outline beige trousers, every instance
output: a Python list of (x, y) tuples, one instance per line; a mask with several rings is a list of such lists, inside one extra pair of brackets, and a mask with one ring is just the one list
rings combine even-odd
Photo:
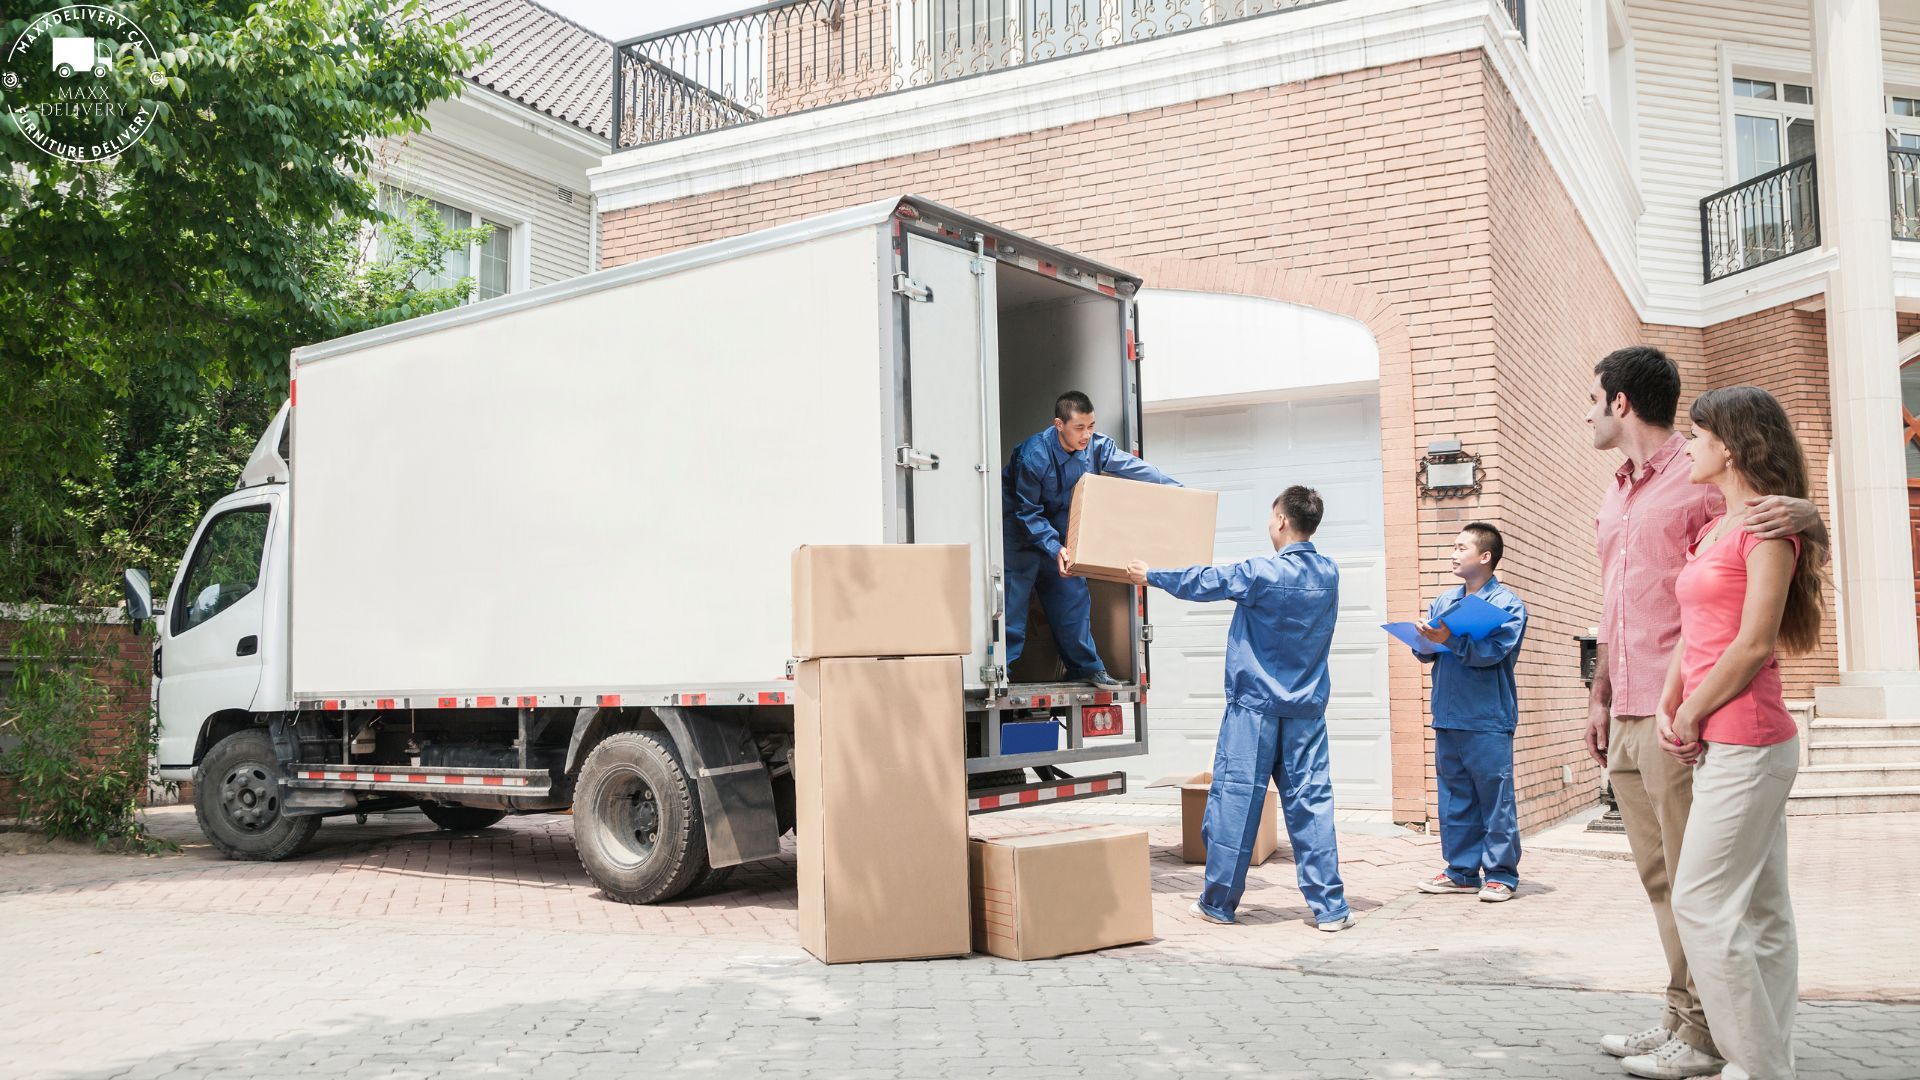
[(1716, 1046), (1690, 974), (1687, 956), (1678, 933), (1670, 900), (1694, 796), (1694, 771), (1660, 749), (1655, 720), (1650, 717), (1615, 716), (1609, 728), (1608, 771), (1639, 876), (1651, 906), (1669, 970), (1665, 996), (1664, 1027), (1690, 1045), (1717, 1056)]
[(1789, 894), (1786, 804), (1798, 770), (1798, 740), (1762, 747), (1709, 743), (1695, 774), (1692, 805), (1671, 899), (1674, 917), (1721, 1054), (1734, 1068), (1729, 1076), (1746, 1075), (1758, 1080), (1793, 1080), (1792, 1026), (1797, 1000), (1797, 938)]

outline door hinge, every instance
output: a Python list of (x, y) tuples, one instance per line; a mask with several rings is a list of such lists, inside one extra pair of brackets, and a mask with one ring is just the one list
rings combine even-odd
[(1006, 672), (1004, 667), (996, 665), (983, 665), (980, 670), (982, 682), (989, 686), (999, 686), (1004, 680)]
[(1153, 627), (1149, 624), (1142, 624), (1140, 631), (1140, 640), (1145, 643), (1150, 643), (1153, 639)]
[(982, 258), (977, 257), (970, 260), (969, 267), (971, 273), (977, 276), (982, 276), (986, 274), (989, 266), (988, 261)]
[(931, 288), (920, 284), (902, 272), (896, 272), (893, 281), (893, 293), (907, 297), (910, 301), (925, 303), (933, 301), (933, 293)]
[(1144, 341), (1136, 339), (1134, 343), (1134, 359), (1136, 363), (1144, 361), (1146, 357), (1146, 347)]
[(896, 465), (901, 468), (919, 471), (930, 471), (939, 469), (940, 460), (938, 455), (920, 450), (909, 445), (901, 445), (896, 448)]

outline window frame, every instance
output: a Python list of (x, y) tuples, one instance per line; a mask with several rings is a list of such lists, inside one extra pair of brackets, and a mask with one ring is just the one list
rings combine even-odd
[[(1726, 103), (1723, 118), (1723, 136), (1726, 141), (1726, 182), (1729, 186), (1753, 178), (1740, 176), (1737, 117), (1744, 116), (1775, 121), (1777, 125), (1775, 137), (1779, 160), (1772, 168), (1780, 168), (1800, 159), (1791, 156), (1791, 123), (1796, 120), (1817, 126), (1816, 105), (1811, 102), (1804, 104), (1787, 101), (1785, 96), (1787, 84), (1809, 88), (1811, 98), (1815, 91), (1813, 80), (1808, 76), (1778, 69), (1740, 64), (1731, 67), (1722, 83), (1722, 93)], [(1735, 81), (1767, 82), (1775, 86), (1777, 96), (1772, 99), (1743, 97), (1735, 93)], [(1773, 170), (1764, 168), (1753, 175), (1761, 175)]]
[[(273, 504), (267, 500), (228, 508), (210, 518), (202, 528), (180, 573), (167, 613), (169, 639), (176, 639), (211, 622), (222, 613), (261, 588), (267, 567), (266, 563), (272, 540)], [(266, 518), (253, 588), (197, 624), (187, 625), (191, 606), (186, 600), (192, 590), (193, 569), (198, 556), (204, 552), (216, 528), (227, 518), (241, 514), (257, 514)]]
[[(507, 270), (507, 287), (501, 297), (530, 290), (530, 257), (533, 229), (531, 211), (481, 194), (459, 185), (401, 172), (377, 172), (370, 177), (375, 189), (375, 209), (379, 208), (383, 190), (393, 189), (409, 199), (423, 198), (469, 215), (473, 221), (493, 224), (498, 232), (504, 229), (511, 241)], [(484, 245), (477, 243), (468, 248), (469, 275), (475, 279), (475, 290), (465, 303), (481, 303), (479, 270)], [(378, 235), (371, 238), (377, 253)]]

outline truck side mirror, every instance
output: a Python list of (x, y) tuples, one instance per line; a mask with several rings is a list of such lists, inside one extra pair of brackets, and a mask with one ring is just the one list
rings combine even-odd
[(126, 603), (127, 620), (136, 627), (154, 617), (149, 578), (142, 570), (129, 568), (123, 574), (123, 591)]

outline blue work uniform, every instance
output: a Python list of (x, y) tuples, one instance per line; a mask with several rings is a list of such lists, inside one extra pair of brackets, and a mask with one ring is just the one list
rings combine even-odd
[(1009, 666), (1022, 655), (1030, 602), (1036, 590), (1066, 668), (1067, 679), (1082, 679), (1105, 670), (1092, 637), (1090, 593), (1085, 579), (1059, 576), (1056, 559), (1065, 541), (1073, 489), (1082, 476), (1092, 473), (1174, 486), (1178, 483), (1144, 461), (1120, 449), (1111, 438), (1095, 432), (1086, 448), (1074, 454), (1064, 449), (1054, 428), (1050, 427), (1024, 440), (1015, 450), (1003, 474), (1003, 515), (1006, 566), (1006, 655)]
[[(1479, 639), (1456, 634), (1445, 643), (1449, 652), (1417, 656), (1432, 667), (1432, 709), (1442, 848), (1448, 876), (1458, 884), (1477, 885), (1484, 880), (1517, 887), (1521, 850), (1513, 775), (1513, 744), (1518, 715), (1515, 669), (1529, 616), (1521, 599), (1493, 576), (1474, 595), (1508, 613), (1508, 619)], [(1436, 625), (1465, 594), (1464, 584), (1439, 595), (1430, 605), (1427, 622)]]
[(1339, 871), (1325, 711), (1330, 692), (1328, 661), (1338, 608), (1338, 567), (1309, 543), (1294, 543), (1273, 554), (1232, 565), (1149, 571), (1148, 583), (1187, 601), (1232, 600), (1236, 605), (1227, 643), (1225, 687), (1228, 704), (1221, 725), (1202, 831), (1208, 854), (1200, 907), (1215, 918), (1231, 920), (1243, 894), (1270, 778), (1277, 783), (1300, 888), (1317, 923), (1334, 922), (1350, 914)]

